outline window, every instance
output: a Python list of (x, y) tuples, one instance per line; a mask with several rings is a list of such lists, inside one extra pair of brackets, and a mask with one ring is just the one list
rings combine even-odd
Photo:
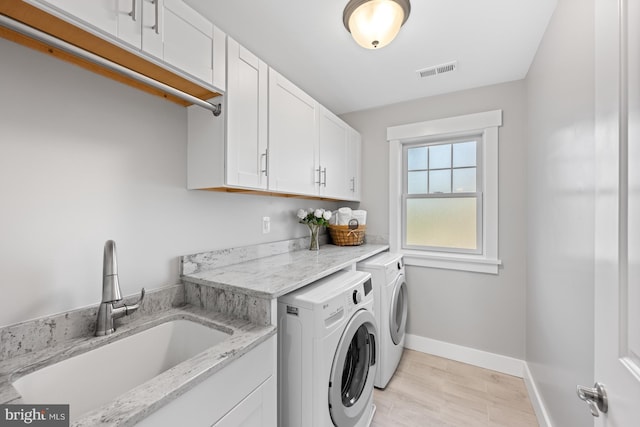
[(467, 253), (479, 253), (482, 247), (482, 178), (479, 174), (480, 169), (478, 161), (481, 157), (477, 154), (481, 148), (481, 137), (477, 136), (449, 142), (442, 142), (407, 144), (403, 147), (403, 167), (402, 216), (403, 220), (402, 249), (427, 249), (437, 251)]
[(390, 241), (392, 250), (404, 253), (407, 264), (472, 271), (497, 274), (500, 261), (497, 257), (497, 216), (498, 128), (502, 120), (501, 110), (387, 128), (390, 151)]

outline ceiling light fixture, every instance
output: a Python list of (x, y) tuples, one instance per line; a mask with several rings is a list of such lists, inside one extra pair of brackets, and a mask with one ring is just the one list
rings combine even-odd
[(397, 35), (401, 27), (406, 21), (409, 15), (411, 7), (409, 0), (350, 0), (346, 6), (343, 13), (343, 22), (346, 28), (351, 34), (355, 41), (361, 46), (368, 49), (374, 49), (381, 48), (389, 44)]

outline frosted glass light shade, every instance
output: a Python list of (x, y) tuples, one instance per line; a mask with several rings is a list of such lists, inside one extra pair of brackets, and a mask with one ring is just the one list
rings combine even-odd
[(343, 15), (343, 21), (345, 26), (357, 43), (361, 46), (368, 49), (378, 49), (387, 45), (393, 40), (408, 17), (410, 10), (410, 5), (409, 0), (351, 0), (345, 8)]

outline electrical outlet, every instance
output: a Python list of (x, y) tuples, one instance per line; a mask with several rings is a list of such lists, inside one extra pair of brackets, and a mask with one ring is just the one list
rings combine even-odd
[(263, 234), (267, 234), (270, 233), (270, 217), (265, 216), (265, 217), (262, 218), (262, 230)]

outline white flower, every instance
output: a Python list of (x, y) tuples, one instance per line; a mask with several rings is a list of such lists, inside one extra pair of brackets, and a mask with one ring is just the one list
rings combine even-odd
[(329, 220), (331, 219), (332, 213), (331, 211), (327, 210), (323, 213), (323, 218), (328, 221)]
[(324, 211), (321, 209), (316, 209), (314, 213), (314, 216), (317, 218), (322, 218), (323, 216)]
[(304, 219), (307, 215), (307, 212), (303, 209), (299, 209), (297, 212), (297, 216), (300, 220)]
[(308, 208), (307, 211), (308, 214), (313, 213), (314, 213), (316, 209), (314, 208)]

